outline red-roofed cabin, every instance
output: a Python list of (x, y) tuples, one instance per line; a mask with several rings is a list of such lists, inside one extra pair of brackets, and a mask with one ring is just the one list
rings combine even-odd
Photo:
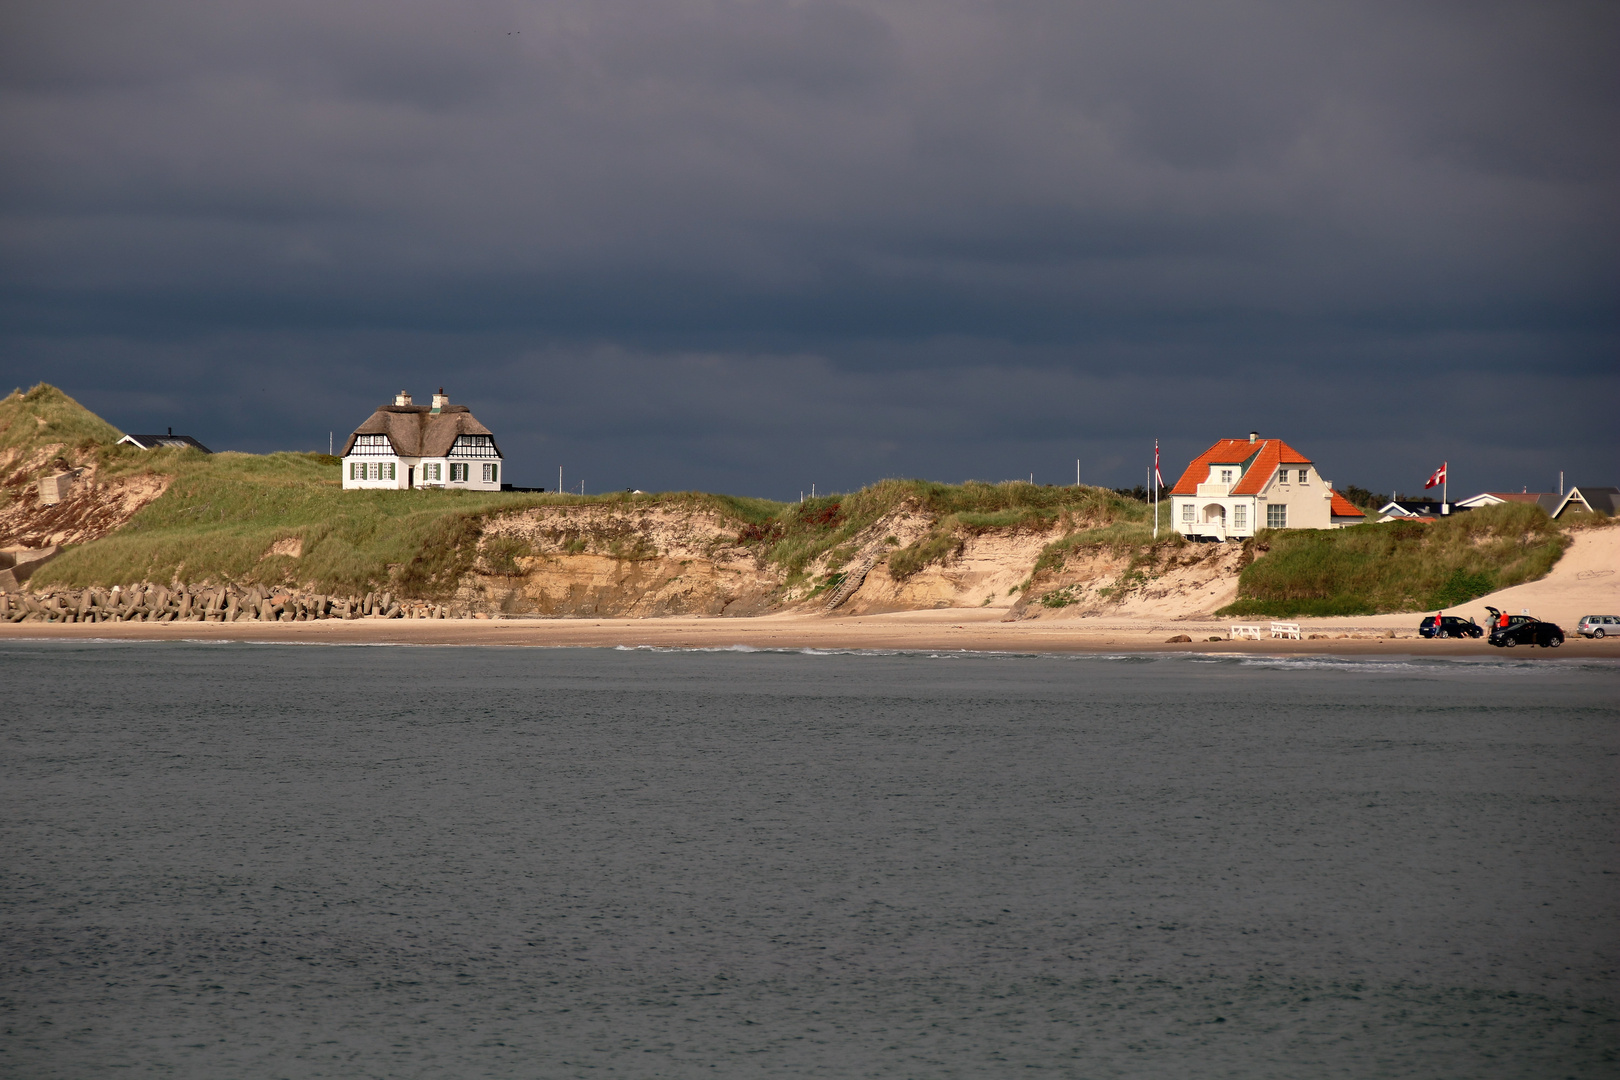
[(1362, 523), (1366, 516), (1317, 474), (1313, 462), (1279, 439), (1263, 439), (1251, 432), (1248, 439), (1222, 439), (1192, 461), (1171, 491), (1172, 525), (1187, 538), (1220, 541), (1251, 536), (1261, 529), (1327, 529)]

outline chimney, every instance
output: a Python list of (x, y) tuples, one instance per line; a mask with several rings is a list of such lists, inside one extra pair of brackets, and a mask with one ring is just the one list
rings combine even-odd
[(436, 415), (440, 414), (442, 410), (448, 403), (448, 399), (442, 385), (432, 399), (432, 403), (431, 414)]
[(412, 396), (406, 391), (402, 389), (397, 395), (394, 402), (395, 406), (408, 406), (412, 405)]
[(1252, 431), (1249, 434), (1249, 442), (1252, 444), (1257, 442), (1259, 437), (1258, 432)]

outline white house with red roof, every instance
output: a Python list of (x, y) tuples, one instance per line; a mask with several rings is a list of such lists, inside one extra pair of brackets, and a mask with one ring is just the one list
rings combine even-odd
[(1171, 519), (1173, 527), (1189, 539), (1220, 540), (1248, 538), (1262, 529), (1327, 529), (1365, 522), (1365, 515), (1318, 475), (1313, 462), (1279, 439), (1262, 439), (1252, 431), (1247, 439), (1222, 439), (1192, 461), (1171, 490)]

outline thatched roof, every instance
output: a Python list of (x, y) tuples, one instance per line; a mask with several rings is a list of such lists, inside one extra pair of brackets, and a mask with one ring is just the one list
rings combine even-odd
[(426, 405), (384, 405), (351, 434), (344, 446), (343, 457), (350, 453), (359, 435), (386, 434), (395, 453), (403, 457), (441, 457), (446, 456), (458, 435), (489, 435), (493, 444), (492, 432), (475, 419), (466, 405), (446, 405), (436, 414)]

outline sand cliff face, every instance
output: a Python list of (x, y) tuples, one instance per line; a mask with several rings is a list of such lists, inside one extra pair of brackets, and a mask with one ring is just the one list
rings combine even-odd
[(1145, 570), (1126, 556), (1082, 552), (1039, 574), (1032, 573), (1046, 546), (1063, 536), (1063, 529), (961, 531), (950, 554), (900, 579), (889, 572), (889, 554), (929, 533), (936, 523), (926, 515), (903, 511), (883, 518), (792, 580), (766, 559), (764, 546), (739, 541), (736, 525), (713, 513), (589, 506), (536, 508), (492, 519), (484, 528), (475, 569), (463, 582), (455, 601), (473, 610), (554, 616), (645, 617), (668, 615), (754, 615), (789, 611), (808, 614), (835, 609), (841, 616), (954, 607), (1003, 610), (1013, 619), (1051, 619), (1108, 613), (1182, 617), (1207, 614), (1235, 597), (1242, 555), (1236, 546), (1183, 544)]
[(1057, 530), (1034, 532), (968, 534), (955, 537), (961, 545), (957, 552), (898, 581), (890, 574), (887, 564), (880, 560), (873, 567), (862, 587), (839, 608), (848, 615), (937, 608), (983, 607), (995, 609), (1010, 607), (1020, 594), (1019, 587), (1026, 581), (1046, 545), (1062, 534)]
[(1240, 544), (1187, 544), (1157, 548), (1144, 555), (1094, 551), (1072, 555), (1059, 567), (1036, 574), (1024, 596), (1013, 606), (1008, 618), (1060, 620), (1102, 615), (1183, 618), (1207, 616), (1236, 599), (1239, 575), (1249, 556)]
[(476, 572), (463, 582), (456, 599), (468, 606), (506, 613), (564, 616), (753, 615), (781, 605), (781, 575), (766, 568), (757, 549), (738, 543), (736, 527), (712, 513), (586, 506), (533, 509), (496, 518), (484, 528)]
[[(102, 477), (93, 453), (48, 443), (23, 456), (8, 450), (0, 459), (0, 474), (11, 498), (0, 510), (0, 546), (40, 547), (82, 543), (109, 535), (127, 523), (144, 506), (162, 495), (172, 481), (171, 475), (147, 474)], [(41, 495), (36, 474), (43, 472), (77, 472), (58, 503), (47, 506)]]

